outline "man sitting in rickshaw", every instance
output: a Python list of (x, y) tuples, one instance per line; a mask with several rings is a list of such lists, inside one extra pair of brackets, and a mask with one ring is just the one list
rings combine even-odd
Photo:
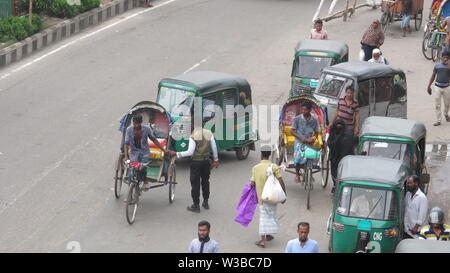
[(307, 148), (307, 147), (314, 148), (313, 146), (316, 140), (318, 133), (318, 122), (316, 118), (311, 114), (312, 106), (310, 102), (307, 101), (302, 104), (301, 109), (301, 114), (295, 117), (292, 125), (291, 134), (295, 137), (294, 156), (294, 160), (296, 171), (296, 182), (299, 183), (300, 181), (300, 170), (302, 165), (306, 163), (306, 159), (301, 157), (301, 151)]
[[(142, 116), (138, 115), (132, 117), (132, 125), (128, 127), (126, 131), (124, 144), (125, 146), (125, 160), (126, 162), (129, 158), (131, 162), (150, 163), (150, 151), (148, 141), (149, 137), (157, 147), (169, 155), (174, 156), (175, 153), (164, 148), (162, 144), (158, 140), (155, 136), (153, 130), (150, 126), (146, 125), (142, 125)], [(145, 181), (145, 188), (148, 188), (148, 183), (146, 180), (146, 168), (141, 168), (138, 172), (138, 181)], [(131, 155), (128, 154), (131, 149)]]

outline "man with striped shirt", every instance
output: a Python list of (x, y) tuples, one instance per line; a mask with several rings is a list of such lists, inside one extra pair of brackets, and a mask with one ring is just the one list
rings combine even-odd
[(342, 119), (347, 127), (345, 128), (352, 130), (355, 136), (359, 134), (359, 123), (360, 118), (359, 113), (359, 107), (358, 102), (354, 100), (354, 89), (352, 86), (348, 86), (345, 91), (346, 93), (345, 97), (339, 99), (338, 104), (337, 110), (334, 115), (332, 121), (329, 126), (331, 127), (336, 120), (338, 118)]

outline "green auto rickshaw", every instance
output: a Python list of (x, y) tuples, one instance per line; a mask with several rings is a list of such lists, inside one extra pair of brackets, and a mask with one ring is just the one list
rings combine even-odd
[(424, 172), (425, 167), (426, 129), (424, 124), (414, 120), (386, 117), (373, 116), (368, 118), (364, 121), (360, 135), (358, 149), (358, 154), (396, 159), (402, 161), (408, 169), (408, 174), (415, 174), (421, 177), (421, 181), (426, 187), (425, 193), (427, 192), (429, 183), (429, 177), (428, 173)]
[(291, 88), (290, 97), (305, 94), (303, 93), (312, 94), (318, 84), (322, 69), (329, 66), (343, 62), (347, 62), (349, 49), (347, 44), (343, 42), (334, 40), (323, 40), (307, 39), (299, 42), (295, 49), (295, 53), (291, 77)]
[(157, 103), (163, 106), (170, 115), (173, 123), (171, 127), (175, 151), (179, 152), (188, 150), (189, 138), (192, 132), (193, 121), (198, 118), (203, 127), (212, 131), (219, 151), (235, 151), (239, 160), (247, 158), (250, 150), (255, 150), (255, 142), (258, 137), (257, 132), (252, 129), (252, 103), (251, 88), (246, 79), (224, 73), (205, 71), (198, 71), (163, 79), (159, 82)]
[(404, 186), (408, 173), (408, 169), (401, 161), (387, 158), (363, 156), (347, 156), (339, 163), (337, 179), (338, 183), (332, 213), (328, 221), (328, 234), (330, 235), (329, 250), (334, 253), (392, 253), (402, 238), (403, 222), (403, 208)]

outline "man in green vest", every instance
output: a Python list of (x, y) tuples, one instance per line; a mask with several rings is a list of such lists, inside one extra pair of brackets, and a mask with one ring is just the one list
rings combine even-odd
[(192, 135), (190, 136), (188, 150), (184, 152), (177, 152), (177, 158), (192, 156), (192, 161), (190, 169), (191, 193), (193, 204), (186, 209), (193, 212), (200, 212), (200, 186), (202, 190), (203, 200), (202, 205), (204, 209), (209, 209), (209, 205), (208, 201), (210, 193), (210, 185), (209, 181), (211, 169), (210, 150), (213, 152), (213, 159), (212, 166), (216, 168), (219, 166), (217, 147), (212, 131), (197, 126), (193, 131)]

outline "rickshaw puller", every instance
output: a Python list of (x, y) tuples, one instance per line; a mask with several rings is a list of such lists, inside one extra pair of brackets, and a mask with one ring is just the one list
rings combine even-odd
[[(125, 139), (124, 143), (125, 147), (125, 160), (126, 162), (129, 158), (131, 162), (137, 162), (146, 163), (150, 162), (150, 151), (148, 143), (148, 139), (152, 140), (157, 147), (166, 153), (170, 155), (174, 155), (175, 153), (164, 148), (162, 144), (158, 140), (155, 136), (153, 130), (150, 126), (146, 125), (142, 125), (142, 116), (138, 115), (133, 117), (132, 120), (133, 125), (129, 126), (126, 131)], [(146, 168), (141, 168), (138, 172), (138, 181), (144, 181), (147, 189), (148, 183), (146, 180)], [(129, 157), (129, 150), (131, 150), (131, 154)]]
[[(297, 116), (296, 116), (293, 122), (291, 132), (292, 135), (295, 136), (295, 149), (294, 154), (296, 155), (294, 160), (296, 171), (296, 182), (299, 183), (300, 181), (300, 170), (302, 165), (307, 161), (301, 158), (301, 149), (305, 149), (307, 146), (312, 148), (318, 134), (318, 122), (316, 118), (311, 115), (312, 105), (308, 102), (304, 102), (301, 107), (303, 113)], [(317, 165), (317, 161), (313, 164)]]

